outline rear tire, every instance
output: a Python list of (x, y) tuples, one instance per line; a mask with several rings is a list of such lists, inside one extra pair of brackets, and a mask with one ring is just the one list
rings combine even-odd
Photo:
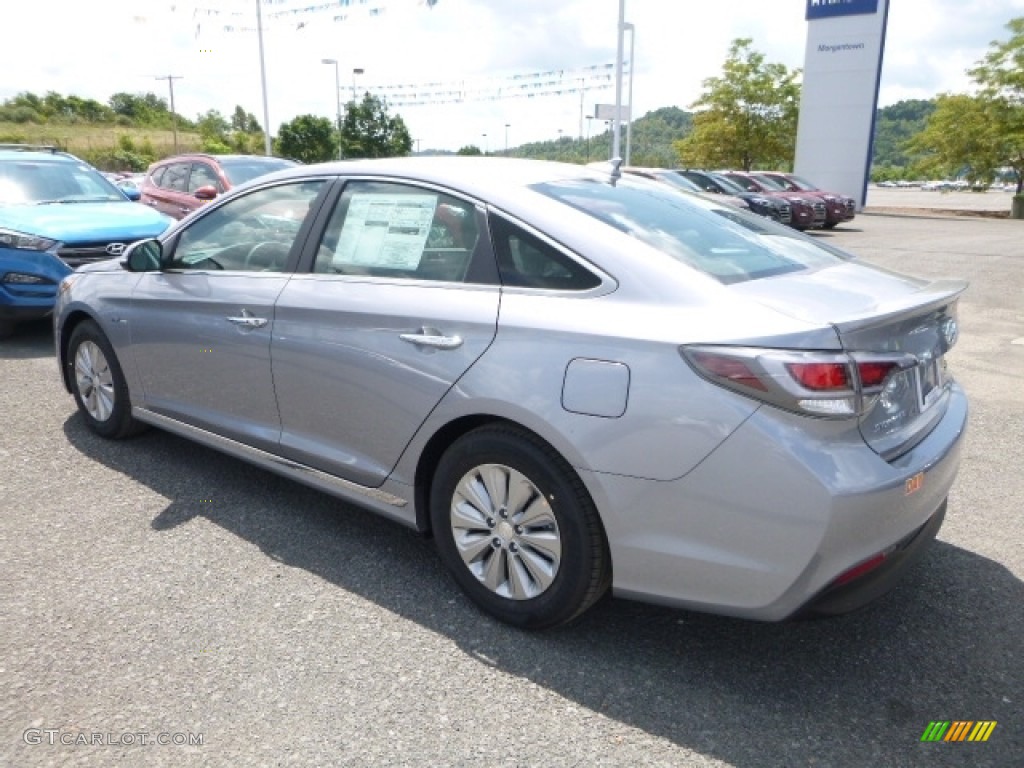
[(530, 433), (510, 425), (490, 425), (465, 434), (445, 452), (436, 471), (430, 497), (431, 520), (439, 555), (457, 582), (478, 607), (499, 620), (524, 629), (541, 629), (567, 623), (584, 612), (605, 593), (611, 581), (610, 556), (598, 513), (579, 477), (554, 449)]
[(84, 321), (75, 328), (69, 341), (67, 363), (70, 369), (71, 388), (77, 405), (91, 431), (107, 439), (120, 439), (136, 434), (145, 429), (144, 425), (132, 418), (129, 392), (123, 373), (111, 344), (97, 325), (92, 321)]

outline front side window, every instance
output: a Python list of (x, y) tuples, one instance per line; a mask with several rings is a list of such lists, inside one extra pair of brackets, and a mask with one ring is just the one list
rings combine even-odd
[(352, 182), (347, 185), (326, 228), (313, 270), (319, 273), (456, 282), (468, 281), (472, 260), (481, 239), (475, 205), (438, 191), (389, 182)]
[(789, 229), (738, 210), (733, 211), (711, 206), (662, 186), (641, 185), (622, 178), (614, 185), (598, 179), (580, 179), (536, 184), (532, 188), (544, 195), (584, 213), (603, 223), (640, 241), (686, 265), (727, 284), (833, 265), (850, 258), (840, 252), (826, 247)]
[(195, 163), (192, 167), (191, 174), (189, 179), (188, 192), (193, 195), (200, 188), (206, 186), (211, 186), (220, 191), (220, 184), (219, 180), (211, 167), (204, 163)]
[(317, 180), (295, 182), (258, 190), (234, 199), (198, 219), (180, 233), (170, 266), (174, 269), (279, 272), (285, 270), (302, 224), (325, 182)]
[(168, 166), (161, 179), (160, 186), (165, 189), (172, 191), (186, 193), (188, 188), (188, 179), (190, 171), (190, 163), (175, 163)]

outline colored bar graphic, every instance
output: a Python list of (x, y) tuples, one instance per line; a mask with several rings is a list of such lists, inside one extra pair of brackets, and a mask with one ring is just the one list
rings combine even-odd
[(998, 721), (930, 721), (919, 741), (926, 742), (961, 742), (965, 741), (978, 742), (988, 741)]

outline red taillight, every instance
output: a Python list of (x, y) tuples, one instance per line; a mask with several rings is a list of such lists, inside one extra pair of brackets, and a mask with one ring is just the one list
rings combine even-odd
[(860, 377), (862, 386), (868, 388), (880, 386), (891, 371), (896, 367), (896, 363), (890, 362), (863, 362), (858, 364), (858, 370)]
[(817, 391), (840, 390), (847, 390), (851, 388), (848, 376), (848, 366), (842, 363), (787, 363), (786, 368), (795, 379), (806, 389)]
[(886, 558), (885, 553), (881, 553), (874, 556), (845, 572), (834, 580), (833, 585), (838, 586), (852, 581), (864, 575), (882, 565)]
[(709, 373), (747, 387), (767, 392), (767, 387), (743, 361), (737, 359), (704, 352), (694, 352), (693, 357), (694, 361)]

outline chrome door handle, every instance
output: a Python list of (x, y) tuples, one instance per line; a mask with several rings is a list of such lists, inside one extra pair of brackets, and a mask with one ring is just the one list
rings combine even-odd
[(421, 347), (426, 347), (436, 349), (449, 350), (459, 348), (463, 343), (463, 339), (459, 336), (446, 336), (441, 334), (438, 330), (431, 328), (422, 328), (419, 332), (400, 334), (402, 340)]
[(265, 318), (261, 318), (254, 316), (248, 309), (243, 309), (239, 316), (224, 318), (228, 321), (240, 327), (253, 329), (265, 327), (268, 324), (269, 320)]

